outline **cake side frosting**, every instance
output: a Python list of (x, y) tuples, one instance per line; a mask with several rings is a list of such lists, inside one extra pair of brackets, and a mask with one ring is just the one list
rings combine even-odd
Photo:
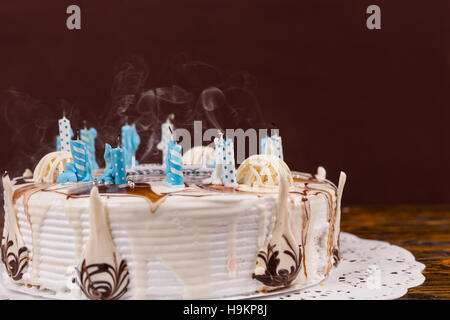
[[(63, 298), (90, 298), (83, 289), (83, 273), (88, 265), (100, 265), (116, 275), (108, 283), (109, 292), (124, 293), (118, 298), (149, 299), (175, 299), (218, 298), (270, 290), (294, 284), (300, 287), (322, 281), (338, 261), (339, 208), (340, 190), (326, 179), (317, 179), (307, 174), (293, 173), (293, 186), (286, 189), (277, 187), (271, 192), (259, 192), (241, 191), (221, 186), (192, 185), (168, 194), (153, 191), (164, 191), (157, 180), (143, 183), (132, 189), (127, 185), (110, 190), (99, 188), (97, 207), (104, 206), (104, 218), (101, 223), (93, 223), (93, 210), (90, 205), (93, 184), (78, 184), (71, 186), (56, 184), (32, 183), (13, 185), (11, 195), (5, 194), (5, 201), (10, 196), (12, 206), (5, 206), (6, 217), (4, 236), (8, 234), (15, 220), (30, 261), (18, 281), (8, 277), (10, 286), (39, 288), (40, 292)], [(99, 229), (94, 234), (110, 235), (112, 244), (102, 246), (107, 256), (82, 266), (89, 255), (93, 224)], [(280, 260), (275, 270), (266, 262)]]

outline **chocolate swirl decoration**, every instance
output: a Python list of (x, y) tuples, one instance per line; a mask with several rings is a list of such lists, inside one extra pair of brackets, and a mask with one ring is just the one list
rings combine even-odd
[(17, 252), (13, 252), (14, 247), (16, 247), (13, 240), (10, 240), (8, 235), (5, 242), (1, 246), (1, 259), (5, 266), (9, 277), (16, 281), (18, 281), (22, 279), (24, 271), (28, 265), (28, 250), (26, 246), (19, 247)]
[(333, 248), (332, 250), (333, 260), (333, 266), (335, 267), (340, 263), (340, 259), (339, 250), (337, 248)]
[(118, 266), (115, 254), (114, 255), (114, 266), (106, 263), (99, 263), (87, 265), (85, 258), (83, 261), (80, 269), (76, 268), (78, 277), (76, 280), (80, 288), (89, 300), (115, 300), (119, 299), (127, 292), (129, 283), (130, 283), (128, 270), (126, 261), (123, 258)]
[(90, 231), (89, 238), (84, 252), (80, 259), (79, 268), (76, 268), (77, 278), (72, 281), (77, 281), (78, 285), (87, 298), (93, 300), (108, 300), (119, 299), (127, 292), (130, 281), (128, 269), (126, 261), (120, 258), (120, 254), (114, 244), (106, 213), (105, 207), (96, 186), (91, 190), (90, 197), (90, 207), (89, 211)]
[(289, 248), (288, 250), (284, 250), (283, 253), (288, 256), (293, 260), (293, 264), (290, 268), (290, 270), (284, 269), (277, 270), (280, 263), (279, 250), (275, 250), (276, 244), (271, 245), (270, 242), (267, 247), (267, 252), (261, 250), (258, 254), (258, 257), (264, 262), (266, 269), (264, 273), (256, 275), (254, 272), (252, 278), (258, 280), (267, 286), (274, 287), (283, 286), (287, 286), (291, 284), (293, 280), (295, 280), (301, 268), (301, 262), (302, 258), (301, 245), (298, 246), (298, 251), (292, 246), (287, 237), (284, 235), (282, 236)]

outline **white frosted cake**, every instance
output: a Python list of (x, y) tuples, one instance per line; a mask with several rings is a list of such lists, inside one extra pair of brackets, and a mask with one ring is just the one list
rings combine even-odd
[[(316, 175), (292, 172), (281, 159), (269, 159), (265, 156), (251, 156), (237, 170), (238, 188), (230, 188), (220, 185), (204, 184), (204, 178), (211, 173), (206, 169), (194, 170), (185, 175), (185, 186), (174, 188), (165, 186), (165, 177), (150, 165), (134, 171), (127, 185), (97, 185), (93, 183), (73, 183), (59, 184), (42, 179), (42, 172), (35, 172), (34, 179), (3, 177), (5, 208), (5, 224), (1, 248), (3, 265), (1, 269), (3, 284), (9, 288), (36, 295), (64, 299), (202, 299), (252, 295), (287, 287), (299, 288), (321, 282), (339, 262), (340, 202), (346, 177), (342, 172), (338, 188), (325, 178), (325, 172), (321, 167)], [(274, 161), (279, 161), (279, 169), (273, 170), (270, 165)], [(272, 174), (264, 174), (268, 169)]]

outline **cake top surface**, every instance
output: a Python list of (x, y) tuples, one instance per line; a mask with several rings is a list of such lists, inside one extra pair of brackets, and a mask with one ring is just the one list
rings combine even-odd
[[(102, 196), (109, 195), (141, 197), (154, 203), (168, 196), (203, 197), (216, 195), (225, 196), (275, 196), (279, 190), (279, 185), (273, 181), (274, 185), (239, 184), (237, 188), (226, 187), (222, 185), (208, 184), (202, 182), (211, 175), (212, 169), (195, 166), (184, 166), (184, 186), (176, 187), (167, 186), (165, 179), (164, 167), (160, 165), (142, 165), (128, 171), (128, 184), (97, 184), (93, 182), (59, 183), (35, 182), (30, 178), (19, 177), (12, 180), (15, 201), (25, 194), (43, 192), (52, 192), (64, 195), (68, 198), (87, 198), (95, 185)], [(289, 192), (307, 197), (325, 193), (332, 196), (336, 195), (337, 188), (332, 182), (307, 173), (289, 172)], [(100, 175), (103, 170), (98, 170), (95, 175)]]

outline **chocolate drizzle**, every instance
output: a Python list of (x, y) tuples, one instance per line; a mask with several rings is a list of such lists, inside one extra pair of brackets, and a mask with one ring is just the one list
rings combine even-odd
[(28, 254), (28, 250), (26, 246), (23, 246), (18, 249), (18, 252), (13, 252), (12, 249), (14, 249), (14, 241), (9, 239), (9, 237), (7, 237), (5, 242), (1, 246), (1, 258), (6, 268), (8, 276), (14, 280), (17, 281), (22, 279), (24, 271), (28, 265), (28, 261), (29, 259)]
[(25, 195), (30, 192), (32, 192), (36, 190), (39, 190), (36, 184), (32, 183), (33, 184), (28, 184), (20, 187), (13, 191), (13, 203), (15, 204), (19, 198)]
[[(169, 194), (159, 194), (153, 191), (150, 184), (146, 183), (135, 183), (133, 187), (125, 184), (119, 185), (116, 184), (102, 185), (97, 186), (100, 194), (106, 194), (111, 196), (120, 195), (124, 194), (134, 196), (145, 198), (148, 202), (150, 206), (151, 212), (154, 213), (164, 201)], [(92, 189), (96, 185), (90, 184), (79, 187), (74, 188), (69, 191), (67, 198), (72, 198), (87, 197), (90, 193)]]
[(333, 255), (334, 263), (333, 261), (333, 266), (336, 267), (340, 262), (339, 250), (336, 248), (335, 247), (332, 251)]
[(32, 226), (31, 217), (29, 211), (29, 202), (32, 196), (37, 193), (37, 192), (42, 191), (46, 188), (50, 187), (54, 184), (45, 183), (41, 183), (37, 184), (31, 183), (33, 184), (29, 184), (21, 186), (14, 190), (12, 198), (13, 204), (15, 204), (20, 197), (23, 197), (23, 205), (24, 211), (27, 217), (27, 219), (30, 224), (30, 226)]
[[(83, 261), (80, 269), (76, 268), (78, 277), (76, 280), (80, 288), (89, 300), (115, 300), (119, 299), (127, 292), (129, 283), (130, 283), (128, 269), (126, 261), (123, 258), (118, 266), (116, 256), (114, 253), (114, 266), (106, 263), (99, 263), (87, 265), (85, 258)], [(98, 277), (98, 281), (94, 279)]]
[(230, 187), (226, 187), (222, 185), (210, 184), (202, 184), (198, 186), (200, 188), (207, 191), (225, 193), (234, 193), (239, 192), (235, 189)]
[[(303, 197), (302, 200), (304, 207), (304, 215), (302, 227), (302, 237), (303, 249), (304, 251), (307, 243), (307, 239), (310, 221), (310, 217), (311, 207), (310, 203), (307, 197)], [(306, 262), (305, 255), (303, 255), (303, 271), (306, 278), (308, 275), (306, 266)]]
[(253, 273), (252, 278), (258, 280), (267, 286), (274, 287), (283, 286), (287, 286), (291, 284), (293, 280), (295, 280), (301, 268), (301, 262), (302, 258), (301, 245), (298, 246), (298, 253), (293, 247), (284, 234), (283, 237), (290, 249), (288, 250), (284, 250), (283, 253), (291, 258), (294, 264), (290, 266), (290, 270), (284, 269), (277, 270), (280, 263), (279, 250), (275, 250), (276, 244), (271, 245), (270, 242), (267, 247), (267, 252), (261, 250), (258, 254), (258, 257), (263, 261), (266, 267), (264, 274), (257, 274)]
[(32, 180), (28, 179), (26, 179), (23, 177), (19, 177), (15, 179), (13, 179), (13, 184), (16, 186), (25, 184), (30, 183), (32, 183)]

